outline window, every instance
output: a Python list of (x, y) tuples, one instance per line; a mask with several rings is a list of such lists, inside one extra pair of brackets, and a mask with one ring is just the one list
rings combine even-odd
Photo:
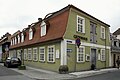
[(30, 41), (33, 37), (33, 31), (30, 27), (29, 32), (29, 39)]
[(14, 39), (15, 39), (14, 42), (15, 45), (17, 42), (16, 36)]
[(43, 61), (44, 63), (45, 59), (45, 47), (40, 47), (39, 50), (39, 61)]
[(13, 45), (13, 40), (11, 38), (11, 45)]
[(38, 57), (37, 48), (33, 48), (33, 60), (36, 61), (38, 60)]
[(21, 33), (21, 42), (24, 42), (24, 35), (25, 34)]
[(105, 27), (101, 26), (101, 38), (104, 39), (105, 39)]
[(20, 43), (20, 36), (18, 34), (17, 39), (18, 37), (18, 43)]
[(105, 49), (101, 49), (101, 61), (105, 61)]
[(97, 33), (96, 32), (97, 24), (93, 23), (94, 22), (90, 22), (90, 42), (92, 43), (96, 43), (97, 41), (97, 37), (96, 39)]
[(77, 48), (77, 62), (84, 62), (85, 60), (85, 47), (84, 46), (80, 46), (80, 48)]
[(28, 50), (28, 60), (32, 60), (32, 49), (30, 47)]
[(27, 49), (24, 49), (24, 60), (27, 60)]
[(13, 43), (12, 43), (14, 46), (14, 38), (12, 39)]
[(48, 46), (48, 62), (54, 62), (55, 60), (55, 47), (53, 46)]
[(83, 33), (85, 33), (85, 18), (81, 17), (82, 16), (77, 16), (77, 31)]
[(117, 41), (114, 41), (114, 46), (117, 47)]
[(21, 51), (19, 50), (17, 50), (17, 56), (20, 60), (21, 58)]
[(46, 34), (46, 23), (43, 21), (41, 24), (41, 36), (45, 36)]

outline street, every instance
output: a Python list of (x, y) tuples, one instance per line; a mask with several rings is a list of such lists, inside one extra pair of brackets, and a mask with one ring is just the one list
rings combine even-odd
[(0, 65), (0, 80), (34, 80), (36, 79), (32, 79), (25, 76), (21, 74), (10, 69)]
[(74, 79), (72, 80), (120, 80), (120, 70), (112, 72), (110, 72), (98, 75), (88, 77), (84, 78), (80, 78)]

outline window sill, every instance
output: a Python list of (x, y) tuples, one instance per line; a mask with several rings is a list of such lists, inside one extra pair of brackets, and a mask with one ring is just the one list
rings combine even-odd
[(38, 62), (38, 60), (33, 60), (33, 62)]
[(77, 61), (77, 63), (85, 63), (85, 61)]
[(41, 63), (45, 63), (45, 61), (38, 61)]
[(48, 63), (55, 64), (55, 62), (46, 62)]
[(75, 32), (79, 34), (84, 34), (85, 36), (85, 33), (77, 31)]
[(102, 40), (107, 40), (104, 38), (99, 38)]

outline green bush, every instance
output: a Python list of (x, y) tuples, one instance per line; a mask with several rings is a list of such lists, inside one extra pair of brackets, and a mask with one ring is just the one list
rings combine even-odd
[(63, 73), (67, 73), (68, 71), (68, 66), (66, 65), (61, 65), (59, 68), (59, 73), (62, 74)]
[(17, 69), (22, 70), (26, 70), (26, 66), (24, 65), (22, 65), (17, 67), (19, 68)]

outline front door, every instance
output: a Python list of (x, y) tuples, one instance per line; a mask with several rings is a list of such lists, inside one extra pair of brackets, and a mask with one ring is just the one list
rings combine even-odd
[(96, 49), (91, 49), (91, 69), (95, 69), (96, 67)]

